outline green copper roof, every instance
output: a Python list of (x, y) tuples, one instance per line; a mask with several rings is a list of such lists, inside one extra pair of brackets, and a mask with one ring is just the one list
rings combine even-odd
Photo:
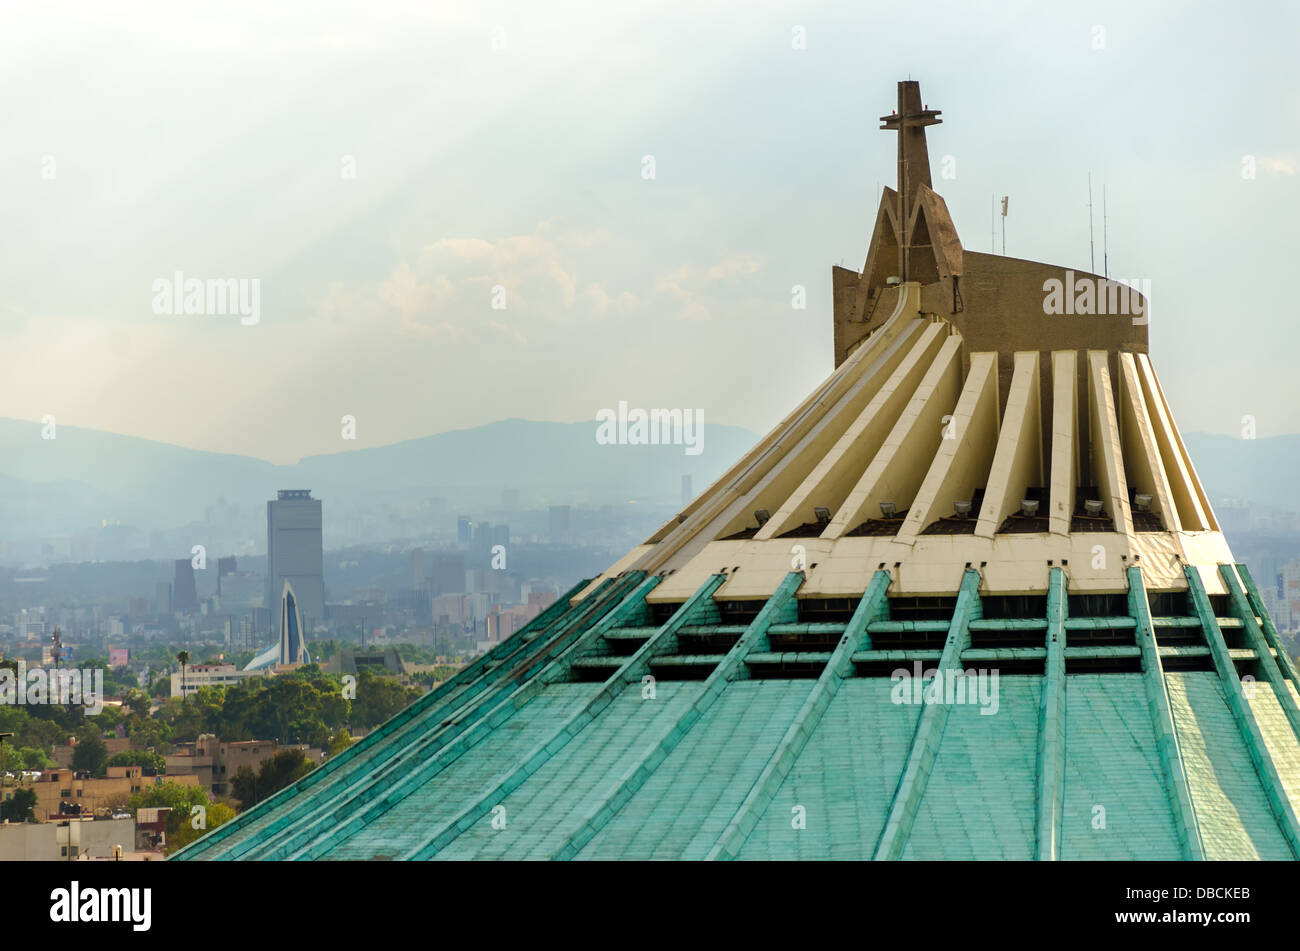
[[(717, 603), (718, 574), (680, 606), (646, 602), (662, 579), (631, 571), (571, 605), (573, 591), (523, 630), (357, 744), (295, 784), (180, 852), (174, 859), (1045, 859), (1294, 858), (1300, 850), (1300, 717), (1293, 665), (1276, 651), (1277, 638), (1248, 573), (1223, 566), (1230, 595), (1212, 603), (1190, 570), (1187, 615), (1153, 617), (1139, 570), (1129, 569), (1128, 613), (1110, 617), (1070, 617), (1063, 571), (1054, 568), (1045, 613), (1037, 617), (985, 616), (979, 572), (969, 569), (943, 620), (907, 601), (891, 608), (889, 573), (879, 570), (861, 600), (815, 611), (799, 597), (803, 574), (790, 573), (766, 602)], [(916, 687), (891, 675), (918, 662), (940, 680)], [(914, 702), (943, 682), (957, 694)]]

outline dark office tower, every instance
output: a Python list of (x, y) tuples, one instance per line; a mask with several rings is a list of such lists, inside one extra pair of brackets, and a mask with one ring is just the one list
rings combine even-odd
[(461, 554), (437, 553), (432, 555), (431, 574), (430, 584), (432, 596), (436, 597), (447, 594), (459, 594), (465, 592), (465, 557)]
[(689, 504), (693, 497), (692, 484), (691, 476), (688, 474), (681, 477), (681, 503), (684, 507)]
[(492, 523), (484, 522), (474, 524), (473, 539), (473, 550), (480, 552), (485, 552), (490, 549), (492, 542)]
[(227, 575), (236, 573), (236, 560), (235, 556), (225, 556), (218, 559), (217, 595), (221, 596), (222, 592), (221, 579)]
[(502, 508), (509, 512), (518, 511), (520, 502), (520, 489), (507, 489), (502, 490)]
[(172, 604), (172, 610), (178, 612), (194, 612), (198, 610), (198, 602), (193, 565), (189, 558), (175, 559)]
[[(297, 607), (306, 625), (324, 619), (322, 527), (322, 501), (311, 499), (310, 490), (279, 490), (276, 500), (267, 502), (268, 551), (266, 601), (267, 606), (279, 606), (285, 580), (291, 581)], [(281, 612), (272, 607), (273, 634), (280, 634)]]
[(411, 571), (412, 581), (411, 586), (413, 590), (419, 590), (427, 583), (428, 577), (427, 567), (424, 550), (420, 547), (411, 551)]
[(457, 538), (458, 544), (464, 545), (468, 545), (471, 540), (471, 535), (473, 523), (469, 517), (463, 516), (458, 518), (457, 527)]
[(549, 510), (549, 536), (552, 543), (568, 541), (570, 533), (570, 507), (566, 505), (552, 505)]
[(493, 546), (499, 545), (508, 546), (510, 538), (510, 530), (508, 525), (501, 524), (493, 526), (491, 536)]

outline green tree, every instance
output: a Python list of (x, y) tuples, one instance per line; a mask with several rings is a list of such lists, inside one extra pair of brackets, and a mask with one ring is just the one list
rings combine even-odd
[(180, 665), (182, 677), (182, 699), (185, 695), (185, 689), (186, 683), (185, 670), (190, 658), (190, 653), (186, 650), (182, 650), (177, 653), (176, 658)]
[(347, 729), (340, 729), (330, 737), (327, 749), (327, 756), (331, 758), (342, 752), (352, 745), (354, 741)]
[(166, 763), (165, 757), (158, 753), (145, 750), (125, 750), (112, 755), (107, 759), (107, 766), (111, 767), (122, 766), (139, 766), (152, 769), (160, 774), (165, 773)]
[(125, 706), (134, 714), (138, 716), (147, 716), (150, 708), (150, 698), (146, 693), (138, 688), (134, 688), (126, 694), (125, 701)]
[(185, 820), (181, 822), (175, 832), (170, 831), (171, 822), (168, 823), (169, 830), (164, 853), (169, 855), (193, 842), (237, 816), (236, 811), (227, 804), (220, 802), (215, 802), (206, 806), (200, 828), (196, 829), (195, 824), (200, 820), (190, 812)]
[(0, 803), (0, 820), (7, 820), (11, 822), (35, 822), (34, 811), (37, 801), (37, 796), (35, 791), (29, 788), (19, 788), (14, 791), (12, 798)]
[(352, 703), (351, 724), (363, 727), (372, 727), (385, 722), (422, 695), (418, 689), (405, 687), (397, 681), (389, 677), (377, 676), (362, 668), (358, 674), (356, 699)]
[(193, 807), (198, 806), (209, 807), (209, 793), (205, 788), (197, 786), (186, 786), (173, 782), (166, 782), (156, 785), (146, 785), (141, 792), (130, 797), (127, 801), (127, 810), (136, 815), (141, 807), (167, 807), (171, 810), (167, 815), (165, 827), (166, 840), (170, 843), (177, 836), (182, 835), (182, 826), (190, 823)]
[(90, 772), (93, 776), (102, 777), (105, 773), (108, 756), (107, 746), (99, 734), (97, 729), (92, 728), (83, 732), (74, 750), (72, 761), (72, 766), (74, 770)]
[(232, 796), (240, 801), (242, 808), (246, 810), (274, 794), (314, 769), (316, 764), (306, 757), (301, 749), (284, 749), (278, 751), (271, 757), (263, 761), (256, 775), (247, 767), (241, 767), (232, 780), (231, 787)]

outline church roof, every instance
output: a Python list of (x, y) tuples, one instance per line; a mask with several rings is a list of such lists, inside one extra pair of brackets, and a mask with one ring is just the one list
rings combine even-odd
[(944, 203), (932, 189), (923, 129), (940, 121), (909, 81), (883, 127), (899, 133), (899, 188), (884, 190), (863, 272), (834, 270), (836, 369), (826, 381), (714, 485), (607, 572), (576, 587), (530, 625), (315, 772), (177, 854), (180, 859), (708, 858), (1159, 859), (1293, 858), (1300, 855), (1300, 704), (1296, 671), (1245, 567), (1235, 563), (1176, 426), (1147, 351), (1148, 298), (1101, 276), (962, 249)]

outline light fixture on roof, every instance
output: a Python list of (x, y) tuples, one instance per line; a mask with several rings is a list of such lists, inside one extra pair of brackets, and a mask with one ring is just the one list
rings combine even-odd
[(1020, 503), (1021, 511), (1022, 516), (1032, 517), (1037, 514), (1039, 506), (1039, 500), (1022, 499)]
[(1145, 512), (1149, 510), (1152, 500), (1152, 494), (1136, 494), (1134, 498), (1134, 504), (1137, 510)]
[(1102, 501), (1089, 499), (1085, 501), (1085, 511), (1088, 516), (1095, 517), (1101, 516), (1103, 512), (1103, 505)]
[(972, 506), (971, 500), (958, 500), (954, 502), (954, 510), (959, 517), (964, 517), (970, 514)]
[(879, 505), (882, 517), (887, 519), (895, 516), (897, 511), (896, 504), (893, 502), (880, 502)]
[(828, 524), (831, 519), (831, 512), (828, 507), (818, 506), (814, 506), (814, 514), (817, 521), (822, 524)]
[(765, 509), (759, 509), (754, 511), (754, 516), (760, 528), (771, 518), (770, 511)]

